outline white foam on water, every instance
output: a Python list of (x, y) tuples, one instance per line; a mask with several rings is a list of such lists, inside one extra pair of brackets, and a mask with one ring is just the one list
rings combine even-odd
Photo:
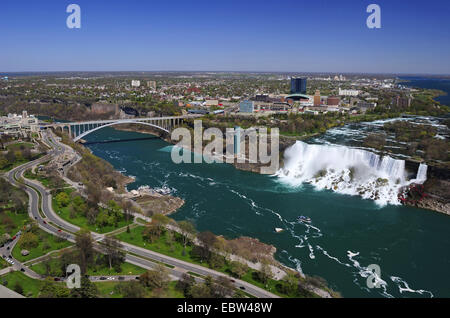
[(428, 294), (430, 295), (430, 298), (433, 298), (434, 296), (432, 292), (425, 290), (421, 289), (417, 290), (411, 289), (407, 282), (402, 279), (402, 278), (394, 276), (392, 276), (390, 277), (393, 282), (396, 283), (400, 293), (403, 294), (403, 292), (416, 293), (421, 294), (419, 295)]
[[(352, 195), (358, 195), (365, 199), (371, 199), (381, 206), (389, 204), (400, 205), (398, 194), (401, 188), (411, 183), (413, 180), (407, 180), (407, 174), (405, 168), (405, 161), (392, 158), (388, 156), (382, 157), (370, 151), (342, 146), (309, 144), (298, 140), (296, 143), (285, 151), (285, 166), (276, 173), (278, 180), (293, 187), (297, 187), (303, 183), (310, 183), (320, 190), (327, 189), (343, 194)], [(422, 182), (424, 167), (419, 168)]]

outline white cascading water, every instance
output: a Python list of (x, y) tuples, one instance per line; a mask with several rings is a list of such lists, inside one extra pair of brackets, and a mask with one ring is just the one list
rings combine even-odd
[(381, 157), (369, 151), (340, 146), (308, 144), (298, 140), (294, 145), (285, 151), (284, 168), (278, 171), (277, 175), (281, 181), (292, 186), (297, 186), (305, 182), (312, 184), (319, 189), (329, 189), (343, 194), (354, 195), (359, 195), (366, 199), (375, 200), (379, 205), (394, 204), (399, 204), (398, 195), (400, 188), (413, 182), (422, 183), (426, 180), (426, 165), (420, 166), (416, 180), (408, 181), (405, 169), (405, 161), (392, 158), (388, 156)]
[(417, 176), (414, 182), (417, 183), (423, 184), (427, 179), (427, 175), (428, 167), (426, 164), (420, 164), (418, 171)]

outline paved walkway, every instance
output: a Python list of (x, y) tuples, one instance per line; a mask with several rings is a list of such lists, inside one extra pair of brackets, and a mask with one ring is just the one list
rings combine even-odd
[(12, 290), (11, 290), (4, 286), (0, 284), (0, 298), (25, 298), (23, 295), (19, 294), (16, 292)]

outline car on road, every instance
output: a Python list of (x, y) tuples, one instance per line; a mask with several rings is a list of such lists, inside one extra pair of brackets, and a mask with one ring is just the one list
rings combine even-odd
[(44, 219), (43, 224), (47, 224), (47, 223)]
[(21, 272), (25, 272), (25, 269), (23, 268), (20, 269)]
[(123, 281), (125, 278), (121, 276), (120, 277), (119, 275), (118, 280)]
[(106, 280), (106, 277), (100, 277), (100, 280)]
[(242, 286), (238, 287), (242, 290), (245, 290), (245, 287)]

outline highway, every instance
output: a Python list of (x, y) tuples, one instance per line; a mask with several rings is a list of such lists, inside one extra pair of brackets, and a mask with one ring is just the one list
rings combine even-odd
[[(49, 190), (44, 187), (38, 182), (23, 178), (24, 172), (32, 167), (47, 161), (53, 157), (61, 154), (66, 150), (68, 146), (60, 144), (51, 133), (42, 132), (44, 142), (52, 148), (47, 155), (36, 160), (15, 168), (6, 174), (8, 181), (14, 185), (23, 188), (23, 185), (16, 180), (21, 180), (26, 186), (25, 190), (29, 196), (29, 211), (30, 217), (37, 221), (40, 228), (53, 235), (60, 236), (71, 242), (75, 242), (75, 234), (80, 228), (60, 218), (54, 211), (52, 207), (52, 198)], [(227, 275), (196, 264), (190, 263), (155, 252), (132, 245), (121, 241), (123, 249), (126, 253), (125, 258), (127, 262), (149, 269), (154, 267), (157, 261), (171, 266), (170, 273), (173, 276), (179, 278), (185, 273), (190, 272), (203, 276), (210, 276), (214, 278)], [(235, 279), (229, 277), (235, 288), (243, 289), (248, 293), (259, 298), (278, 298), (278, 296), (258, 287), (241, 280)], [(97, 233), (91, 233), (97, 249), (101, 251), (101, 246), (100, 242), (104, 239), (105, 235)], [(39, 197), (43, 198), (40, 203)], [(39, 205), (41, 209), (42, 215), (39, 210)]]

